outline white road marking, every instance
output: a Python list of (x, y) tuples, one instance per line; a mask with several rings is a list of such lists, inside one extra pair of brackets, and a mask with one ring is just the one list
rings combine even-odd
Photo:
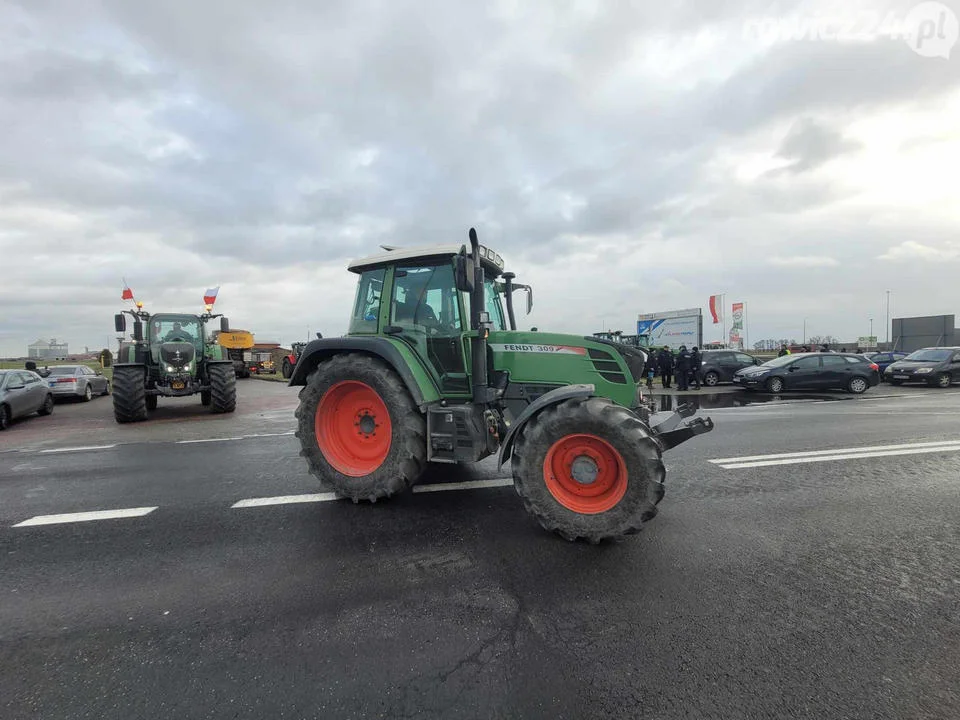
[(58, 524), (136, 517), (144, 516), (158, 509), (157, 507), (142, 507), (140, 508), (132, 508), (74, 513), (51, 515), (39, 515), (12, 526), (14, 527), (23, 527)]
[(960, 452), (960, 441), (935, 442), (839, 449), (740, 457), (736, 458), (713, 459), (709, 461), (725, 469), (737, 469), (783, 465), (882, 457), (924, 454), (942, 452)]
[(286, 504), (318, 502), (326, 502), (336, 500), (337, 498), (336, 493), (321, 493), (317, 494), (310, 494), (268, 497), (244, 499), (233, 504), (230, 508), (238, 508), (257, 507)]
[(243, 439), (243, 437), (226, 437), (222, 438), (210, 438), (176, 441), (176, 444), (187, 444), (208, 443), (215, 442), (234, 441)]
[(109, 445), (72, 447), (49, 449), (41, 450), (40, 454), (56, 453), (89, 451), (109, 449), (116, 447), (116, 444), (107, 444)]
[(434, 492), (464, 490), (495, 487), (512, 486), (514, 483), (512, 478), (497, 478), (484, 480), (453, 483), (442, 483), (414, 486), (413, 491), (415, 493)]

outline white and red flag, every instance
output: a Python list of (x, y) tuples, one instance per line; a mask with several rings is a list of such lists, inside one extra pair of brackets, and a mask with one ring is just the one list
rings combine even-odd
[(203, 299), (206, 305), (214, 305), (219, 289), (219, 285), (218, 287), (208, 289), (205, 291)]
[(710, 295), (709, 306), (710, 311), (713, 320), (713, 324), (719, 324), (723, 318), (723, 295)]

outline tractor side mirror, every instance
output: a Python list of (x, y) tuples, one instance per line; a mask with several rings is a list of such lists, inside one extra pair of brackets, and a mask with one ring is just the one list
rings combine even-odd
[(322, 339), (323, 337), (321, 332), (316, 332), (316, 335), (317, 339)]
[(473, 291), (474, 287), (474, 267), (473, 263), (468, 261), (465, 248), (461, 248), (460, 253), (456, 256), (455, 263), (455, 281), (457, 290), (469, 293)]
[(37, 367), (36, 363), (32, 360), (28, 360), (25, 364), (25, 369), (29, 371), (36, 371)]
[(125, 316), (121, 313), (115, 315), (115, 328), (116, 332), (121, 333), (125, 332), (126, 328)]
[(143, 324), (138, 320), (134, 322), (133, 334), (134, 340), (138, 342), (143, 342)]
[(530, 314), (533, 308), (533, 291), (531, 286), (526, 286), (527, 294), (527, 314)]
[(220, 328), (221, 332), (225, 333), (229, 332), (229, 321), (227, 317), (221, 317), (220, 322)]

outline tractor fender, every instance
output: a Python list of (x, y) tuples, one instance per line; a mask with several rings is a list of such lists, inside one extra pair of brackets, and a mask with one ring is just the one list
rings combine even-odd
[(346, 352), (358, 352), (370, 354), (383, 360), (396, 371), (409, 391), (414, 402), (422, 411), (427, 406), (428, 402), (408, 363), (398, 349), (389, 341), (381, 337), (346, 336), (342, 337), (316, 339), (309, 342), (303, 350), (290, 378), (288, 386), (306, 386), (308, 376), (325, 359)]
[(573, 398), (588, 398), (595, 395), (595, 386), (591, 384), (573, 384), (554, 389), (540, 396), (524, 409), (510, 427), (502, 443), (498, 465), (498, 469), (510, 458), (513, 445), (517, 435), (531, 418), (545, 408)]

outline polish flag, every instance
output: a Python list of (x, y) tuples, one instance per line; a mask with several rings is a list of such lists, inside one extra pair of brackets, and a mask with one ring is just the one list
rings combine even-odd
[(723, 306), (722, 295), (711, 295), (709, 302), (709, 307), (713, 320), (713, 324), (717, 324), (720, 323), (723, 315)]
[(134, 295), (132, 290), (127, 284), (125, 280), (121, 298), (123, 300), (130, 300), (134, 299)]
[(211, 288), (206, 290), (203, 298), (204, 304), (209, 305), (214, 305), (219, 289), (219, 285), (215, 288)]

